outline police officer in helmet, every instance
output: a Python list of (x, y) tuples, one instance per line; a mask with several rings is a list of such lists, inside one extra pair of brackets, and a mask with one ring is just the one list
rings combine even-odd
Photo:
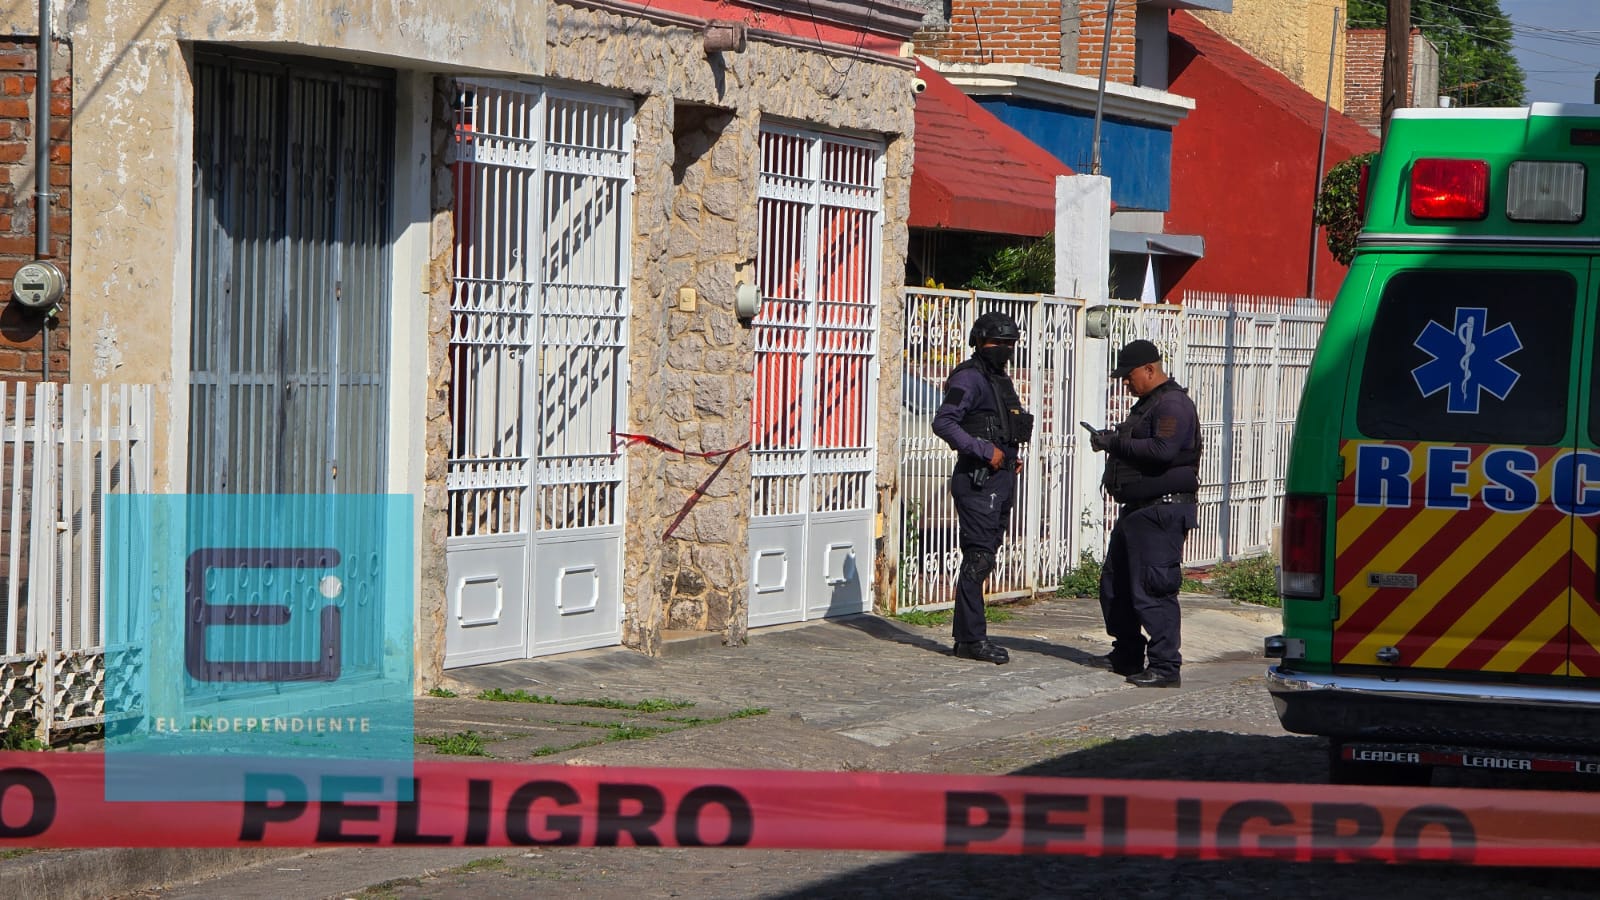
[(1134, 340), (1119, 351), (1113, 376), (1122, 379), (1137, 400), (1124, 423), (1091, 436), (1091, 448), (1108, 454), (1102, 486), (1121, 506), (1108, 546), (1100, 586), (1100, 599), (1107, 632), (1113, 639), (1113, 650), (1098, 661), (1138, 687), (1178, 687), (1180, 683), (1180, 610), (1177, 597), (1182, 581), (1182, 555), (1187, 532), (1197, 525), (1198, 470), (1202, 449), (1197, 410), (1186, 389), (1165, 373), (1158, 348), (1148, 340)]
[(958, 453), (949, 486), (957, 511), (962, 562), (957, 579), (953, 629), (956, 657), (1002, 664), (1009, 662), (1008, 651), (988, 639), (982, 586), (995, 565), (995, 556), (1003, 540), (1015, 495), (1017, 475), (1021, 471), (1020, 446), (1030, 438), (1033, 419), (1023, 408), (1007, 370), (1021, 332), (1015, 320), (1003, 313), (991, 312), (978, 316), (968, 338), (974, 354), (953, 369), (947, 380), (944, 397), (933, 418), (932, 430)]

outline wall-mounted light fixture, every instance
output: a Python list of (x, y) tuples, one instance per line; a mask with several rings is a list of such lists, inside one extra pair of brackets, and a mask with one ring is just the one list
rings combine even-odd
[(705, 53), (724, 52), (743, 52), (746, 46), (747, 32), (746, 26), (743, 22), (727, 20), (718, 20), (709, 22), (703, 34), (703, 45)]
[(762, 305), (762, 299), (755, 285), (745, 282), (741, 282), (736, 286), (735, 297), (735, 309), (737, 317), (744, 320), (754, 319), (759, 313)]

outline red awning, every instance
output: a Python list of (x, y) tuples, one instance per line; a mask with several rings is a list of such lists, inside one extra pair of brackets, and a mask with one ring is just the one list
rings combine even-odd
[(918, 75), (928, 86), (915, 100), (914, 161), (909, 226), (1038, 237), (1055, 230), (1055, 177), (1073, 174), (1071, 169), (994, 116), (926, 64), (918, 64)]

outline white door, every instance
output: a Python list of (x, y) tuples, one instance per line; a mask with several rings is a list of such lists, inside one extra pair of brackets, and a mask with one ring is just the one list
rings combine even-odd
[(493, 81), (459, 82), (453, 140), (456, 246), (451, 328), (452, 438), (447, 479), (449, 494), (446, 667), (611, 645), (620, 642), (624, 460), (612, 437), (625, 408), (629, 259), (631, 235), (631, 106), (624, 101)]
[(883, 167), (881, 144), (780, 126), (765, 126), (761, 131), (760, 218), (758, 284), (764, 302), (754, 324), (756, 354), (752, 425), (752, 518), (750, 528), (750, 626), (761, 626), (871, 610), (874, 545), (878, 303), (881, 286), (880, 262)]

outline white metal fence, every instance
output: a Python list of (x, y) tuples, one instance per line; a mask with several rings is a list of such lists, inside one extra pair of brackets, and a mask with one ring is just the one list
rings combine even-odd
[(1186, 542), (1186, 565), (1204, 565), (1268, 551), (1280, 510), (1289, 439), (1306, 373), (1327, 309), (1316, 301), (1206, 293), (1187, 295), (1183, 307), (1114, 300), (1110, 337), (1086, 339), (1082, 301), (1068, 298), (908, 288), (902, 390), (898, 507), (900, 574), (897, 608), (949, 604), (960, 562), (955, 513), (947, 488), (953, 453), (930, 429), (948, 370), (970, 353), (965, 340), (976, 315), (999, 310), (1016, 317), (1023, 330), (1012, 372), (1021, 398), (1036, 418), (1033, 440), (1024, 451), (1024, 470), (1008, 535), (987, 585), (990, 596), (1017, 596), (1054, 588), (1085, 551), (1102, 559), (1117, 507), (1099, 489), (1101, 458), (1088, 452), (1079, 420), (1102, 426), (1123, 420), (1134, 400), (1110, 373), (1116, 349), (1133, 338), (1146, 338), (1160, 345), (1172, 376), (1189, 388), (1200, 416), (1205, 452), (1201, 469), (1199, 525)]
[[(36, 724), (42, 734), (103, 721), (107, 671), (104, 609), (108, 587), (101, 576), (105, 542), (104, 496), (147, 492), (151, 489), (152, 467), (149, 439), (152, 408), (151, 386), (0, 383), (0, 552), (1, 632), (5, 652), (0, 658), (0, 727), (8, 728), (21, 717)], [(134, 666), (118, 665), (116, 676), (127, 676)]]

